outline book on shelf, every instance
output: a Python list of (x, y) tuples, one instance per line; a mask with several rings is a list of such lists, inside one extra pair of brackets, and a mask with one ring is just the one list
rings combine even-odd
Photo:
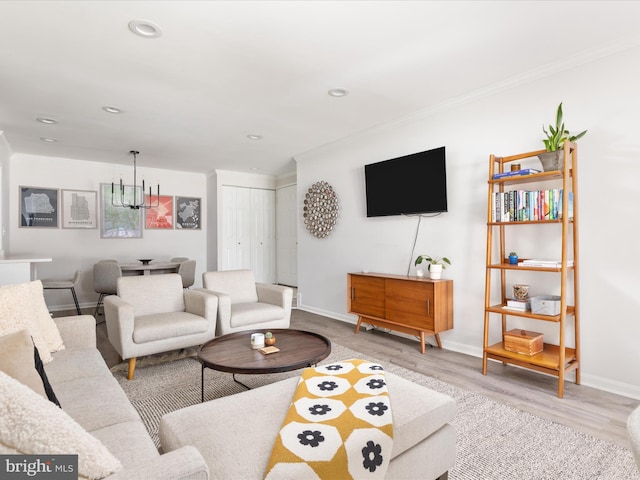
[[(537, 191), (516, 190), (503, 192), (494, 192), (492, 215), (492, 222), (505, 222), (559, 220), (562, 219), (563, 205), (563, 189), (549, 189)], [(573, 192), (568, 192), (568, 215), (569, 219), (573, 219)]]
[(532, 168), (519, 169), (521, 170), (502, 172), (493, 174), (493, 179), (499, 179), (509, 177), (528, 175), (536, 173), (540, 173), (540, 170)]
[[(523, 260), (517, 264), (520, 266), (527, 267), (537, 267), (558, 268), (562, 267), (562, 262), (558, 260), (533, 259), (532, 259)], [(573, 260), (567, 260), (567, 266), (572, 267), (574, 264)]]

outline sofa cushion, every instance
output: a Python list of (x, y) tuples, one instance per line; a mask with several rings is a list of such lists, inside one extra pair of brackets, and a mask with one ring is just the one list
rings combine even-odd
[(97, 439), (83, 429), (61, 409), (29, 388), (0, 371), (0, 452), (7, 454), (78, 454), (78, 474), (88, 478), (103, 478), (121, 469), (121, 464)]
[(67, 349), (53, 354), (53, 361), (44, 366), (50, 381), (54, 386), (61, 383), (71, 380), (88, 377), (94, 377), (99, 375), (112, 376), (100, 352), (95, 348), (76, 348), (72, 349)]
[(231, 311), (230, 326), (234, 328), (258, 324), (262, 324), (271, 321), (282, 319), (285, 315), (285, 310), (278, 306), (265, 303), (243, 303), (231, 305)]
[(140, 420), (133, 420), (106, 426), (96, 430), (91, 431), (91, 434), (99, 440), (122, 464), (125, 469), (142, 464), (159, 456), (159, 453), (147, 431), (143, 424)]
[(118, 278), (117, 284), (118, 296), (124, 301), (134, 306), (134, 317), (164, 312), (185, 312), (184, 293), (181, 276), (177, 274), (165, 274), (163, 275), (152, 275), (126, 276)]
[(0, 352), (2, 352), (2, 356), (0, 356), (0, 370), (30, 388), (37, 393), (47, 398), (42, 379), (35, 368), (35, 362), (34, 351), (37, 352), (32, 341), (31, 337), (26, 329), (0, 337)]
[(56, 393), (66, 413), (88, 432), (121, 422), (140, 420), (139, 415), (131, 404), (113, 376), (98, 375), (94, 377), (86, 377), (55, 384)]
[[(194, 445), (202, 454), (216, 478), (263, 478), (274, 442), (287, 412), (300, 378), (293, 377), (266, 386), (189, 407), (166, 414), (161, 420), (159, 432), (162, 447), (165, 452), (187, 445)], [(389, 372), (384, 372), (388, 385), (394, 423), (394, 442), (392, 454), (394, 458), (440, 429), (455, 417), (455, 401), (449, 397), (416, 384)], [(229, 451), (239, 451), (252, 461), (240, 462), (234, 457), (229, 456)], [(255, 412), (249, 416), (245, 412)]]
[(159, 313), (137, 317), (134, 319), (135, 325), (133, 333), (133, 341), (138, 344), (171, 338), (203, 333), (207, 331), (211, 322), (203, 317), (193, 314), (185, 312), (171, 312), (169, 313)]
[[(51, 349), (46, 337), (54, 335), (49, 327), (43, 332), (41, 326), (49, 321), (53, 323), (53, 327), (58, 331), (51, 317), (47, 314), (48, 318), (38, 318), (38, 314), (42, 317), (42, 311), (36, 312), (36, 302), (33, 296), (33, 289), (30, 283), (7, 285), (0, 286), (0, 335), (6, 335), (23, 329), (27, 329), (38, 349), (41, 359), (45, 364), (51, 361)], [(56, 346), (54, 341), (51, 341), (52, 348)]]

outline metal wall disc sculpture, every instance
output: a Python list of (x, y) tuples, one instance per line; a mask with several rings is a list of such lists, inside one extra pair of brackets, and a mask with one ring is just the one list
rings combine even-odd
[(320, 181), (315, 183), (308, 189), (304, 200), (303, 215), (305, 226), (310, 233), (317, 238), (326, 238), (331, 232), (336, 223), (338, 216), (338, 199), (333, 187), (325, 181)]

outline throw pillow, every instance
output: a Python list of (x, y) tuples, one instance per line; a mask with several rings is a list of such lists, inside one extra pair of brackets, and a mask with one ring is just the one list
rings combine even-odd
[(0, 452), (27, 454), (78, 454), (78, 475), (91, 479), (101, 479), (121, 469), (122, 465), (99, 440), (86, 431), (62, 410), (24, 385), (0, 371)]
[(35, 368), (42, 382), (46, 396), (48, 399), (59, 407), (61, 407), (60, 403), (56, 396), (54, 391), (49, 381), (42, 361), (39, 355), (37, 348), (36, 349), (34, 344), (32, 347), (34, 355)]
[(56, 324), (49, 312), (44, 299), (44, 292), (42, 282), (39, 280), (27, 283), (30, 290), (34, 309), (35, 320), (40, 331), (40, 334), (47, 345), (51, 353), (64, 349), (63, 341)]
[(7, 285), (0, 286), (0, 336), (23, 329), (27, 329), (32, 337), (42, 360), (46, 364), (52, 360), (51, 352), (55, 352), (64, 348), (63, 342), (54, 320), (51, 317), (44, 302), (42, 283), (38, 280), (21, 284)]
[(43, 381), (36, 370), (34, 352), (37, 352), (27, 329), (23, 329), (16, 332), (0, 337), (0, 351), (2, 354), (0, 357), (0, 370), (30, 388), (37, 393), (47, 398), (46, 392), (43, 386)]

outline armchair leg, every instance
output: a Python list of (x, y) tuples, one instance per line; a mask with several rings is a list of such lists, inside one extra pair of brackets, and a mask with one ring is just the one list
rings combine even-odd
[(134, 377), (135, 368), (136, 364), (136, 357), (135, 357), (128, 359), (128, 380), (132, 380)]

